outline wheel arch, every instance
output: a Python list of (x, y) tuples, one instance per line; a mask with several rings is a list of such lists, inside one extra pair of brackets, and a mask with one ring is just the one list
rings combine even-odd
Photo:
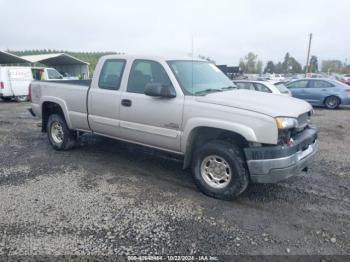
[(47, 132), (47, 122), (50, 115), (55, 113), (60, 115), (63, 117), (67, 124), (68, 128), (71, 128), (71, 125), (69, 117), (67, 113), (67, 108), (64, 102), (56, 99), (48, 99), (44, 101), (43, 101), (41, 105), (42, 119), (42, 132)]
[(198, 126), (191, 130), (191, 131), (187, 137), (187, 141), (185, 151), (184, 161), (183, 168), (185, 169), (189, 167), (192, 160), (195, 149), (204, 143), (215, 140), (232, 141), (236, 143), (239, 147), (243, 149), (243, 148), (248, 146), (248, 141), (252, 141), (246, 137), (235, 131), (231, 130), (225, 129), (209, 126)]
[(322, 104), (325, 105), (326, 104), (326, 100), (331, 97), (336, 97), (339, 101), (339, 105), (338, 106), (342, 104), (342, 100), (341, 97), (337, 96), (339, 95), (333, 94), (329, 94), (331, 95), (327, 95), (323, 100)]

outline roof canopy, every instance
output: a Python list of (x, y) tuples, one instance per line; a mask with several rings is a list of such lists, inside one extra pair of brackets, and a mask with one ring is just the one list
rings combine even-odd
[(30, 63), (27, 60), (20, 57), (4, 51), (0, 51), (0, 64), (13, 64), (26, 63)]
[(22, 56), (21, 58), (26, 60), (30, 62), (31, 63), (41, 63), (49, 66), (60, 65), (86, 65), (90, 64), (88, 63), (76, 58), (64, 53), (58, 53), (54, 54), (48, 54), (36, 55)]

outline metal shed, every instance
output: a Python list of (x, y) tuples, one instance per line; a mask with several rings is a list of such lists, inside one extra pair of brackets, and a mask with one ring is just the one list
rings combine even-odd
[(17, 64), (21, 64), (25, 63), (29, 65), (30, 62), (25, 59), (24, 59), (20, 57), (4, 51), (0, 51), (0, 65), (8, 65)]
[(80, 76), (84, 79), (89, 79), (89, 63), (83, 61), (72, 56), (68, 54), (62, 53), (55, 53), (53, 54), (48, 54), (34, 55), (22, 56), (21, 58), (25, 60), (30, 62), (33, 66), (39, 63), (56, 69), (60, 72), (68, 73), (73, 76)]

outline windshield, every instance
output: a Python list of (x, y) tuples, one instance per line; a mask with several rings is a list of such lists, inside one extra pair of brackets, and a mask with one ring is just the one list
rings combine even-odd
[(283, 93), (287, 93), (289, 92), (287, 87), (286, 87), (284, 83), (276, 83), (275, 85), (280, 92)]
[(202, 61), (193, 61), (187, 60), (185, 61), (167, 61), (171, 68), (185, 93), (185, 94), (196, 95), (203, 95), (207, 93), (214, 92), (219, 92), (230, 89), (237, 88), (230, 79), (225, 76), (214, 64), (208, 62)]
[(54, 69), (47, 69), (48, 77), (50, 79), (63, 79), (63, 77), (59, 72)]

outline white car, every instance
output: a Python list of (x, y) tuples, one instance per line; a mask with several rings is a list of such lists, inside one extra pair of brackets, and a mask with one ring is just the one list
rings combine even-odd
[(67, 78), (63, 77), (56, 69), (52, 68), (39, 67), (19, 66), (0, 66), (0, 98), (5, 101), (9, 101), (14, 98), (17, 102), (24, 102), (28, 100), (28, 88), (30, 84), (33, 80), (43, 80), (50, 81), (67, 80)]
[(57, 69), (52, 68), (36, 67), (32, 67), (31, 69), (34, 81), (35, 80), (41, 80), (52, 81), (61, 80), (65, 80), (65, 77), (56, 70)]
[(16, 101), (21, 102), (26, 101), (28, 97), (28, 89), (29, 85), (33, 79), (32, 73), (30, 67), (5, 66), (0, 66), (0, 97), (5, 101), (10, 101), (13, 97)]
[(350, 81), (350, 74), (344, 74), (342, 78), (346, 81)]
[(233, 83), (240, 89), (244, 89), (269, 93), (291, 96), (291, 93), (289, 89), (281, 82), (272, 83), (268, 81), (261, 81), (241, 80), (234, 80)]

